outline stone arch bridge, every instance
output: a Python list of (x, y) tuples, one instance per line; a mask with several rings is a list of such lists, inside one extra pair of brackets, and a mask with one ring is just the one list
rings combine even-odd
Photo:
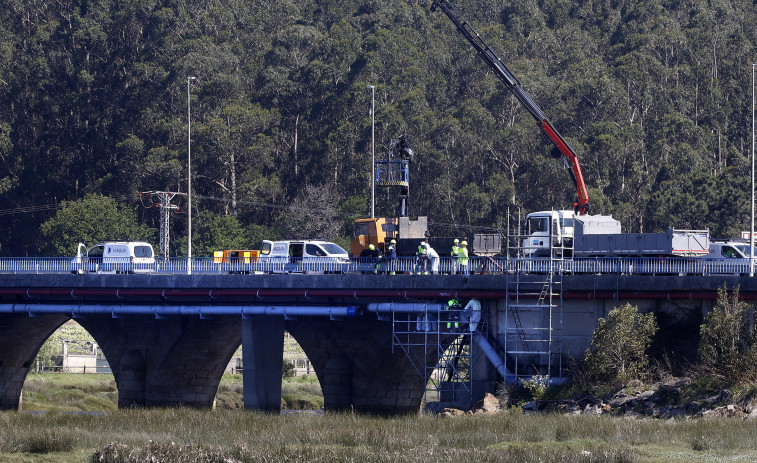
[[(485, 318), (491, 342), (503, 339), (509, 275), (77, 275), (55, 274), (36, 275), (0, 274), (0, 409), (20, 409), (22, 386), (32, 362), (45, 340), (66, 321), (74, 317), (97, 341), (112, 368), (119, 392), (119, 406), (174, 406), (213, 407), (216, 391), (227, 363), (241, 343), (244, 357), (244, 407), (277, 412), (280, 408), (283, 335), (285, 329), (298, 341), (311, 361), (321, 385), (327, 410), (352, 409), (368, 413), (391, 414), (418, 412), (426, 387), (425, 380), (417, 371), (406, 352), (393, 346), (392, 322), (416, 316), (405, 312), (378, 314), (369, 310), (372, 304), (440, 304), (455, 296), (463, 301), (476, 297), (484, 303)], [(656, 311), (670, 347), (684, 352), (695, 340), (702, 317), (711, 308), (719, 286), (740, 287), (743, 298), (757, 298), (757, 284), (750, 277), (699, 277), (596, 275), (564, 276), (561, 290), (563, 355), (579, 356), (588, 345), (596, 320), (623, 301), (631, 301), (645, 311)], [(493, 392), (502, 370), (485, 361), (474, 373), (474, 400), (488, 392)], [(414, 356), (437, 355), (416, 345)], [(442, 340), (450, 343), (454, 336)]]

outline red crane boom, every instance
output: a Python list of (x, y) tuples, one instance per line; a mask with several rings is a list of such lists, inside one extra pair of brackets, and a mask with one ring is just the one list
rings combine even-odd
[(473, 46), (483, 60), (505, 84), (512, 93), (524, 106), (536, 121), (539, 126), (554, 144), (561, 154), (574, 182), (577, 192), (577, 198), (573, 206), (577, 213), (582, 215), (587, 213), (589, 209), (589, 198), (578, 159), (574, 151), (553, 126), (541, 110), (521, 86), (518, 80), (496, 54), (465, 19), (459, 14), (448, 0), (435, 0), (432, 4), (431, 9), (440, 8), (456, 26), (458, 30)]

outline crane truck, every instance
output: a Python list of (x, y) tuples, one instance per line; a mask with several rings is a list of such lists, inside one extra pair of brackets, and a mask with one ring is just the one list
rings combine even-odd
[(627, 234), (621, 233), (619, 222), (610, 216), (587, 215), (590, 208), (586, 185), (576, 153), (550, 122), (542, 111), (523, 88), (518, 80), (499, 57), (455, 8), (449, 0), (433, 0), (430, 10), (441, 9), (474, 48), (479, 56), (505, 85), (535, 120), (538, 125), (555, 146), (557, 157), (562, 157), (576, 187), (577, 195), (572, 211), (548, 211), (529, 214), (526, 221), (530, 224), (529, 235), (522, 243), (525, 255), (534, 257), (551, 254), (555, 248), (569, 249), (569, 253), (578, 256), (618, 255), (641, 256), (658, 255), (697, 256), (709, 253), (709, 231), (669, 229), (667, 233)]
[(556, 157), (562, 157), (570, 173), (577, 192), (577, 198), (573, 205), (575, 212), (581, 215), (588, 213), (590, 207), (587, 190), (579, 162), (574, 150), (548, 120), (546, 116), (522, 87), (518, 80), (497, 55), (472, 27), (457, 11), (449, 0), (434, 0), (431, 6), (431, 11), (440, 8), (455, 25), (460, 33), (468, 40), (478, 53), (479, 57), (485, 62), (526, 109), (535, 120), (537, 124), (554, 144), (557, 151)]
[(708, 230), (691, 230), (669, 229), (665, 232), (657, 233), (622, 233), (620, 222), (611, 216), (603, 215), (580, 215), (571, 210), (545, 211), (531, 213), (526, 216), (526, 235), (522, 241), (523, 254), (528, 257), (548, 257), (552, 255), (559, 255), (579, 257), (606, 257), (610, 256), (627, 257), (699, 257), (708, 255), (710, 251), (710, 236)]

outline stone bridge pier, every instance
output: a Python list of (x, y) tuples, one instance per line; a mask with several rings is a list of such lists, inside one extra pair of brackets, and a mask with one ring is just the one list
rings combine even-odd
[[(378, 320), (374, 316), (340, 321), (332, 321), (321, 319), (288, 321), (286, 325), (288, 331), (304, 349), (319, 379), (324, 397), (324, 405), (327, 410), (349, 410), (379, 414), (392, 414), (413, 413), (419, 411), (426, 387), (423, 376), (410, 361), (408, 356), (402, 348), (396, 346), (392, 350), (392, 323)], [(417, 339), (404, 342), (406, 348), (415, 350), (410, 356), (417, 359), (423, 359), (425, 354), (422, 334)], [(439, 358), (436, 349), (429, 349), (427, 362), (434, 365)]]

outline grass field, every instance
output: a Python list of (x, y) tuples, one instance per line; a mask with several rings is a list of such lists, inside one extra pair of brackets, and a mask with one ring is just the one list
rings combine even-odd
[(675, 421), (644, 420), (640, 421), (605, 417), (553, 415), (524, 415), (515, 410), (489, 415), (466, 415), (454, 417), (414, 416), (387, 418), (366, 417), (347, 413), (319, 415), (303, 414), (271, 415), (239, 410), (153, 409), (133, 409), (95, 415), (55, 413), (38, 415), (10, 412), (0, 413), (0, 462), (156, 462), (359, 461), (384, 462), (585, 462), (744, 462), (757, 460), (757, 427), (754, 423), (727, 419)]
[[(449, 462), (687, 462), (757, 462), (757, 422), (729, 418), (686, 420), (634, 420), (604, 416), (573, 416), (553, 414), (523, 415), (517, 408), (491, 415), (371, 417), (345, 413), (271, 415), (241, 410), (241, 375), (226, 375), (220, 385), (217, 410), (202, 410), (181, 408), (116, 410), (117, 393), (111, 377), (100, 375), (50, 374), (39, 376), (30, 373), (24, 388), (25, 410), (47, 410), (48, 413), (0, 412), (0, 462), (228, 462), (290, 461)], [(313, 378), (299, 377), (292, 381), (285, 381), (282, 394), (294, 405), (300, 399), (305, 406), (320, 398), (318, 384)]]
[[(111, 374), (91, 374), (49, 373), (38, 374), (30, 373), (27, 377), (23, 390), (23, 410), (27, 412), (72, 412), (93, 411), (100, 412), (117, 410), (118, 394), (115, 381)], [(322, 409), (324, 399), (315, 374), (284, 378), (282, 385), (283, 409)], [(243, 409), (243, 392), (242, 375), (224, 374), (217, 392), (216, 401), (216, 408)]]

